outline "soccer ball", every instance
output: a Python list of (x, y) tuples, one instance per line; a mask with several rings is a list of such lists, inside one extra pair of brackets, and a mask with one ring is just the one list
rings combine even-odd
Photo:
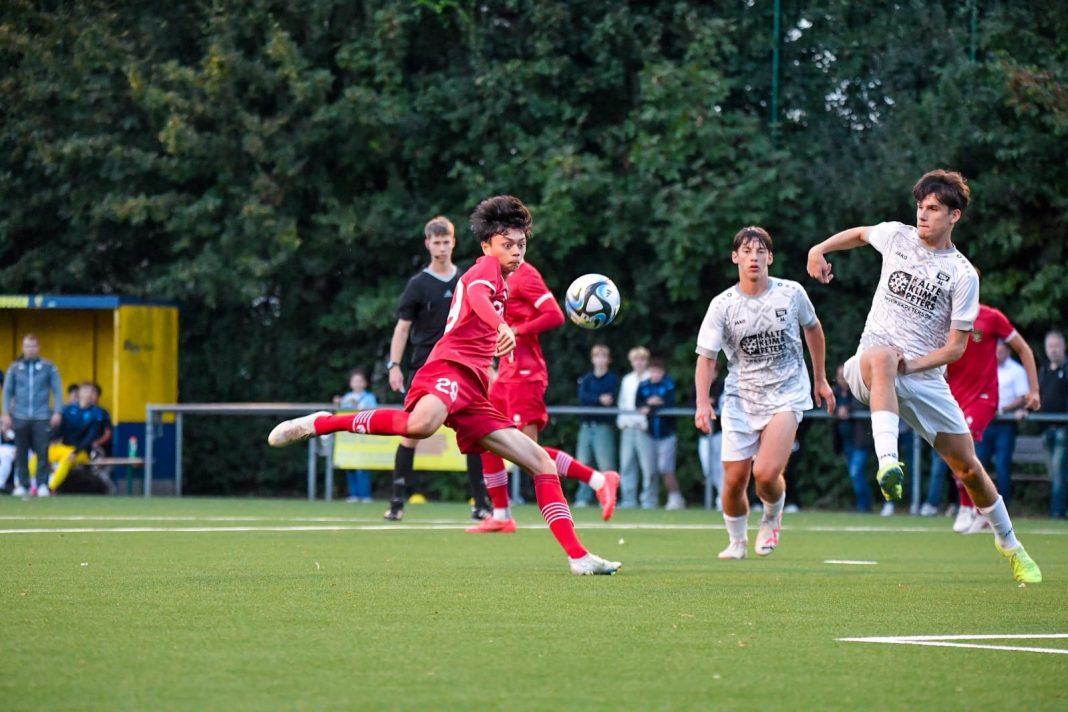
[(574, 280), (565, 293), (565, 307), (567, 315), (574, 324), (586, 329), (599, 329), (611, 323), (618, 313), (620, 305), (619, 291), (613, 281), (603, 275), (591, 273), (581, 276)]

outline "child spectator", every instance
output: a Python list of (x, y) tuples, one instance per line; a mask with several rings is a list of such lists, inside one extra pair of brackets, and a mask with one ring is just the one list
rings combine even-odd
[[(617, 469), (617, 454), (614, 429), (611, 415), (585, 415), (581, 420), (576, 451), (576, 458), (602, 472)], [(596, 344), (591, 349), (590, 355), (592, 370), (584, 374), (578, 381), (578, 395), (580, 404), (584, 406), (609, 408), (615, 405), (616, 394), (619, 388), (619, 375), (608, 369), (611, 360), (609, 348), (603, 344)], [(586, 483), (581, 483), (576, 494), (575, 507), (589, 506), (595, 493)]]
[[(676, 387), (671, 378), (666, 375), (664, 363), (658, 358), (649, 361), (648, 378), (640, 383), (636, 395), (636, 407), (648, 418), (648, 431), (652, 441), (655, 467), (655, 472), (663, 481), (668, 490), (666, 510), (680, 510), (685, 508), (685, 501), (681, 494), (675, 472), (677, 444), (675, 417), (656, 414), (661, 408), (674, 406), (676, 401)], [(658, 489), (656, 476), (643, 483), (642, 504), (643, 509), (655, 508), (658, 504)]]
[[(368, 389), (368, 381), (366, 372), (358, 368), (351, 371), (349, 381), (350, 390), (338, 400), (338, 408), (345, 410), (363, 410), (378, 407), (377, 398)], [(347, 483), (349, 495), (346, 501), (352, 503), (360, 502), (365, 503), (372, 502), (370, 473), (366, 470), (349, 470), (347, 474)]]
[[(642, 413), (626, 412), (617, 415), (616, 424), (620, 431), (620, 453), (621, 497), (620, 508), (634, 508), (638, 506), (638, 473), (640, 465), (643, 482), (652, 481), (654, 468), (652, 443), (647, 432), (648, 425), (646, 416)], [(619, 391), (618, 408), (622, 411), (636, 411), (635, 399), (639, 384), (645, 378), (649, 360), (649, 350), (642, 346), (630, 348), (627, 358), (633, 370), (622, 378)]]

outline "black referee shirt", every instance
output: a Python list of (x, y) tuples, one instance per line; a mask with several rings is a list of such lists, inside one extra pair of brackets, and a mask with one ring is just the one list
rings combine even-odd
[(397, 318), (412, 322), (409, 334), (409, 340), (413, 348), (410, 355), (410, 368), (414, 371), (423, 365), (434, 345), (443, 335), (452, 298), (462, 271), (457, 267), (452, 277), (448, 280), (443, 280), (433, 274), (427, 269), (412, 277), (407, 284), (399, 300), (397, 311)]

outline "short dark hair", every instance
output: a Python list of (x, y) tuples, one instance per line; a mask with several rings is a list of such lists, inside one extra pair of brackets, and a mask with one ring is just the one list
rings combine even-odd
[(80, 386), (78, 385), (80, 384), (72, 383), (68, 386), (67, 391), (68, 395), (79, 390)]
[(938, 202), (953, 210), (965, 211), (970, 199), (970, 189), (964, 177), (958, 172), (953, 172), (937, 169), (924, 174), (913, 188), (913, 194), (916, 201), (921, 201), (929, 195), (933, 195)]
[(366, 370), (362, 368), (358, 367), (352, 369), (349, 374), (349, 378), (350, 382), (354, 376), (358, 375), (362, 376), (366, 380), (368, 380), (368, 376)]
[(732, 251), (737, 251), (744, 245), (751, 241), (757, 241), (766, 249), (770, 252), (773, 252), (773, 242), (771, 236), (764, 228), (757, 226), (748, 226), (741, 229), (734, 237), (732, 245)]
[(665, 364), (664, 360), (660, 358), (654, 357), (649, 360), (648, 365), (648, 369), (657, 368), (661, 370), (666, 370)]
[(520, 230), (528, 239), (532, 233), (533, 221), (530, 212), (520, 199), (509, 195), (500, 195), (486, 199), (479, 203), (470, 216), (471, 230), (481, 243), (489, 241), (496, 235), (503, 234), (512, 229)]
[(431, 219), (425, 226), (424, 231), (425, 239), (429, 239), (435, 236), (453, 236), (455, 232), (453, 223), (445, 216), (440, 215)]

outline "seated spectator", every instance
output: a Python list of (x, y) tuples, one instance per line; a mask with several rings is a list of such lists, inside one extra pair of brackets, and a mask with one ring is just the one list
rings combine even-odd
[[(54, 468), (48, 482), (49, 491), (55, 492), (63, 484), (73, 466), (88, 463), (93, 456), (98, 456), (104, 452), (104, 447), (111, 437), (111, 421), (107, 411), (95, 404), (96, 386), (88, 381), (79, 385), (78, 404), (65, 406), (58, 432), (59, 440), (50, 445), (48, 451), (49, 462)], [(32, 476), (36, 474), (39, 463), (32, 461), (29, 468)]]
[[(351, 371), (349, 379), (349, 391), (339, 398), (335, 398), (338, 408), (344, 410), (362, 410), (377, 407), (378, 403), (375, 395), (368, 390), (368, 379), (364, 370), (358, 368)], [(346, 501), (352, 503), (360, 502), (365, 503), (373, 502), (370, 472), (362, 469), (347, 471), (347, 483), (349, 495)]]
[(676, 387), (671, 378), (666, 375), (664, 362), (659, 359), (650, 359), (647, 377), (638, 387), (635, 401), (638, 411), (647, 417), (650, 437), (653, 445), (653, 460), (655, 467), (655, 475), (648, 484), (643, 482), (642, 505), (646, 510), (658, 506), (657, 476), (662, 479), (668, 490), (666, 510), (680, 510), (685, 508), (685, 501), (681, 493), (676, 475), (676, 460), (677, 442), (675, 417), (657, 415), (659, 409), (674, 407), (676, 399)]

